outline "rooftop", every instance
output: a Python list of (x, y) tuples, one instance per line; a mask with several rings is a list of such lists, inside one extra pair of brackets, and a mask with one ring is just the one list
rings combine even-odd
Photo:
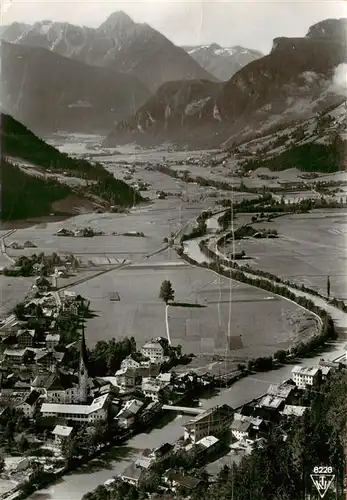
[(163, 350), (163, 348), (159, 342), (151, 341), (152, 342), (148, 342), (142, 346), (142, 349), (159, 349)]
[(122, 478), (126, 479), (139, 480), (143, 472), (143, 468), (139, 466), (138, 467), (135, 463), (131, 463), (124, 471), (121, 476)]
[(269, 395), (264, 396), (259, 403), (259, 406), (270, 408), (278, 408), (284, 401), (284, 399), (280, 397)]
[(60, 425), (56, 425), (56, 426), (53, 431), (53, 435), (61, 436), (62, 437), (66, 437), (70, 436), (71, 432), (73, 431), (73, 427), (64, 426)]
[(281, 413), (284, 415), (292, 416), (290, 415), (297, 416), (302, 416), (305, 412), (307, 409), (307, 407), (302, 406), (290, 405), (286, 405)]
[(42, 404), (41, 413), (58, 413), (81, 415), (87, 415), (103, 408), (108, 398), (108, 393), (93, 400), (92, 404), (90, 405), (63, 404), (47, 403)]
[(10, 350), (12, 349), (7, 349), (4, 351), (4, 355), (7, 356), (24, 356), (24, 354), (29, 350), (27, 349), (16, 349)]
[(219, 414), (223, 414), (226, 416), (231, 416), (233, 409), (229, 406), (225, 404), (224, 405), (215, 407), (207, 410), (204, 412), (198, 415), (192, 419), (188, 421), (186, 425), (189, 424), (193, 424), (205, 418), (210, 415)]
[(248, 432), (251, 427), (251, 422), (249, 421), (238, 420), (234, 420), (231, 425), (231, 429), (235, 431), (242, 432)]
[(40, 396), (40, 393), (34, 390), (32, 390), (22, 402), (21, 404), (25, 403), (31, 406), (37, 401)]
[(60, 334), (47, 334), (45, 338), (46, 341), (58, 341), (59, 343), (60, 339)]
[(318, 373), (319, 369), (318, 367), (309, 367), (307, 366), (295, 365), (292, 370), (292, 374), (315, 376)]
[(271, 385), (270, 385), (267, 391), (267, 394), (284, 398), (287, 398), (292, 391), (294, 390), (294, 386), (293, 386), (286, 384), (273, 384)]
[(209, 448), (216, 444), (216, 443), (220, 441), (214, 436), (206, 436), (198, 441), (196, 444), (196, 445), (200, 445), (204, 447), (205, 448)]

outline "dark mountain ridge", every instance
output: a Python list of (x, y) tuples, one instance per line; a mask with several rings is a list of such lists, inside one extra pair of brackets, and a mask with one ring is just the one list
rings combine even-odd
[(150, 92), (137, 78), (108, 69), (88, 65), (59, 55), (40, 47), (30, 47), (2, 42), (0, 49), (2, 68), (0, 80), (2, 90), (1, 95), (2, 106), (16, 118), (24, 123), (38, 133), (44, 133), (62, 130), (90, 132), (107, 131), (119, 120), (132, 113), (149, 98)]

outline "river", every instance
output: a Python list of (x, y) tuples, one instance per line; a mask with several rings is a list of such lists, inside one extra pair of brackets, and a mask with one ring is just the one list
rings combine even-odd
[[(65, 475), (59, 482), (44, 490), (37, 491), (29, 497), (29, 500), (81, 500), (84, 494), (116, 475), (121, 474), (130, 461), (144, 449), (156, 447), (165, 442), (173, 442), (183, 435), (182, 425), (192, 416), (173, 416), (173, 419), (163, 426), (152, 429), (149, 433), (140, 434), (132, 438), (124, 445), (113, 449), (106, 459), (102, 457), (93, 461), (85, 467), (76, 472)], [(261, 373), (242, 379), (229, 388), (221, 390), (219, 394), (209, 399), (201, 399), (203, 408), (208, 408), (222, 404), (228, 404), (232, 407), (236, 407), (265, 393), (269, 385), (273, 383), (279, 383), (290, 378), (292, 365), (286, 365), (279, 369), (265, 373)], [(321, 358), (332, 360), (343, 354), (343, 349), (346, 341), (330, 343), (330, 350), (323, 354), (304, 360), (305, 365), (312, 366), (318, 363)]]

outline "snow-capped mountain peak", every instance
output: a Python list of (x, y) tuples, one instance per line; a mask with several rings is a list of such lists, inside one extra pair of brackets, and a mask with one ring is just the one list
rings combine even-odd
[(263, 54), (258, 51), (239, 46), (223, 47), (216, 43), (204, 45), (183, 47), (191, 57), (195, 59), (200, 65), (219, 79), (225, 81), (229, 79), (244, 66), (253, 61), (263, 56)]

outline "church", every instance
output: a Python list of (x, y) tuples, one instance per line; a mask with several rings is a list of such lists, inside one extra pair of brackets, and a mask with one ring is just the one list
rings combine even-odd
[[(98, 421), (103, 421), (107, 419), (109, 402), (109, 393), (105, 393), (98, 397), (94, 397), (88, 404), (90, 388), (95, 388), (94, 380), (89, 377), (88, 368), (88, 359), (84, 329), (81, 336), (80, 349), (80, 354), (78, 376), (78, 383), (73, 386), (73, 391), (71, 387), (61, 387), (60, 392), (56, 386), (54, 391), (47, 391), (47, 397), (46, 402), (42, 404), (41, 411), (42, 416), (49, 417), (53, 417), (80, 422), (91, 423)], [(62, 374), (54, 374), (54, 376), (61, 382)], [(49, 393), (53, 393), (55, 395), (50, 397)]]

